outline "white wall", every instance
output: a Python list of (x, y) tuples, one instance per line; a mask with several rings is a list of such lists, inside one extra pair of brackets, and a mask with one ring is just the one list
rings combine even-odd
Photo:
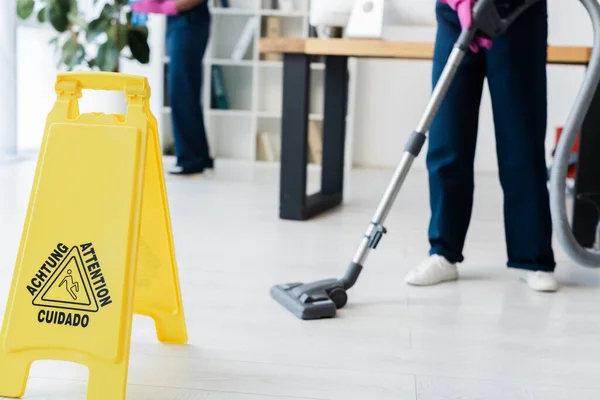
[[(382, 167), (394, 167), (398, 161), (408, 136), (418, 122), (428, 100), (431, 87), (431, 61), (359, 60), (358, 65), (353, 153), (355, 166)], [(550, 45), (592, 45), (592, 33), (591, 24), (583, 6), (577, 0), (549, 0)], [(554, 131), (555, 127), (563, 124), (569, 112), (585, 71), (583, 67), (569, 66), (548, 66), (549, 111), (548, 132), (548, 144), (553, 144)], [(476, 169), (492, 171), (496, 170), (495, 143), (489, 95), (486, 88), (483, 96), (476, 162)], [(435, 28), (403, 28), (394, 30), (385, 38), (412, 41), (433, 41), (435, 34)], [(425, 168), (425, 148), (422, 155), (415, 163), (415, 168)]]
[(0, 132), (0, 159), (5, 157), (14, 155), (16, 151), (16, 142), (15, 138), (16, 120), (15, 116), (16, 108), (14, 99), (16, 94), (15, 75), (15, 59), (14, 55), (16, 42), (15, 25), (16, 27), (15, 4), (15, 0), (4, 0), (0, 5), (0, 77), (3, 81), (3, 88), (0, 94), (0, 123), (3, 128)]
[(50, 110), (55, 100), (54, 85), (57, 70), (52, 48), (47, 42), (55, 35), (51, 29), (28, 26), (19, 26), (17, 33), (17, 124), (18, 128), (17, 143), (19, 152), (37, 150), (41, 142), (46, 116)]

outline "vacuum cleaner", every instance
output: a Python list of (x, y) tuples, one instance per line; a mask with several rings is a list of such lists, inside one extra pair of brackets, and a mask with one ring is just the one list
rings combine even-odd
[(569, 168), (572, 164), (572, 150), (598, 86), (600, 79), (600, 59), (596, 56), (600, 42), (600, 6), (597, 0), (580, 0), (583, 4), (591, 18), (594, 32), (594, 45), (590, 62), (581, 88), (578, 94), (573, 108), (567, 119), (554, 153), (554, 160), (550, 174), (550, 204), (553, 228), (560, 244), (570, 258), (580, 265), (587, 267), (596, 268), (600, 267), (600, 193), (581, 193), (576, 200), (583, 200), (591, 203), (596, 207), (598, 215), (595, 243), (591, 249), (583, 248), (576, 239), (570, 226), (566, 208), (566, 194), (574, 191), (568, 191), (566, 178)]
[[(523, 0), (523, 4), (507, 17), (502, 18), (495, 7), (494, 0), (478, 0), (475, 4), (472, 13), (472, 27), (463, 30), (455, 44), (442, 73), (433, 91), (424, 113), (415, 130), (410, 136), (400, 161), (393, 174), (392, 178), (381, 199), (375, 213), (345, 274), (341, 279), (329, 279), (308, 283), (299, 282), (276, 285), (271, 288), (271, 296), (284, 307), (300, 319), (311, 320), (336, 317), (336, 310), (344, 307), (348, 301), (347, 291), (355, 285), (370, 251), (376, 249), (386, 230), (383, 224), (415, 159), (419, 154), (426, 139), (426, 134), (453, 79), (476, 34), (482, 34), (491, 39), (503, 34), (520, 15), (539, 0)], [(592, 57), (581, 91), (568, 121), (564, 128), (561, 142), (557, 145), (555, 166), (553, 166), (551, 180), (553, 221), (559, 230), (559, 237), (574, 259), (586, 265), (600, 266), (600, 253), (596, 254), (580, 248), (573, 236), (566, 220), (565, 201), (565, 185), (570, 151), (600, 79), (600, 65), (596, 57)], [(580, 0), (586, 8), (592, 20), (595, 32), (594, 48), (593, 55), (597, 54), (595, 46), (600, 42), (600, 6), (596, 0)]]

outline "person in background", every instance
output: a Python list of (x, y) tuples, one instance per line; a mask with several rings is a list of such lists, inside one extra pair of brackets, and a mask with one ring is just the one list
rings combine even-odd
[(132, 4), (133, 12), (162, 14), (167, 16), (167, 49), (170, 60), (168, 78), (168, 95), (170, 100), (172, 125), (177, 161), (176, 169), (171, 174), (186, 175), (201, 173), (213, 167), (213, 160), (210, 155), (201, 101), (202, 76), (203, 72), (203, 60), (210, 34), (211, 15), (206, 0), (143, 0)]
[[(429, 228), (430, 256), (406, 275), (405, 282), (414, 285), (431, 285), (458, 279), (456, 264), (463, 261), (463, 248), (472, 212), (474, 184), (474, 161), (481, 95), (484, 81), (487, 77), (493, 108), (499, 175), (504, 194), (504, 223), (509, 267), (524, 271), (523, 278), (534, 291), (557, 291), (558, 285), (554, 275), (555, 261), (551, 243), (552, 229), (546, 178), (545, 144), (547, 111), (546, 71), (548, 26), (546, 0), (540, 0), (521, 15), (505, 33), (492, 41), (478, 36), (471, 45), (471, 51), (465, 57), (430, 129), (427, 162), (429, 174), (431, 218)], [(436, 11), (438, 25), (433, 62), (433, 83), (437, 82), (462, 29), (470, 27), (472, 22), (472, 10), (475, 0), (437, 0)], [(495, 4), (500, 15), (504, 17), (523, 4), (523, 0), (496, 0)]]

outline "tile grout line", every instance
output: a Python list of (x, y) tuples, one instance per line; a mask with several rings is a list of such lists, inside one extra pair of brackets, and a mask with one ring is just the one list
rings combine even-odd
[[(162, 355), (150, 353), (144, 353), (132, 352), (131, 356), (156, 357), (160, 357), (184, 360), (194, 360), (215, 361), (227, 363), (253, 364), (258, 365), (272, 366), (295, 367), (306, 369), (312, 369), (317, 368), (325, 370), (350, 372), (359, 373), (367, 372), (365, 370), (345, 367), (327, 366), (319, 366), (312, 364), (308, 364), (304, 363), (300, 364), (293, 364), (270, 361), (240, 360), (225, 358), (204, 357), (190, 356), (168, 355), (166, 354)], [(409, 376), (413, 374), (407, 372), (399, 373), (383, 370), (374, 370), (373, 373), (383, 374)]]
[[(276, 399), (279, 398), (284, 398), (302, 400), (328, 400), (324, 398), (304, 397), (300, 397), (292, 395), (279, 395), (260, 393), (256, 393), (240, 391), (231, 391), (217, 390), (193, 388), (176, 386), (149, 385), (143, 384), (136, 384), (128, 383), (127, 387), (151, 388), (158, 389), (187, 390), (202, 393), (202, 392), (209, 393), (221, 393), (245, 395), (258, 396), (258, 395)], [(68, 378), (42, 377), (33, 377), (30, 379), (45, 379), (55, 381), (60, 381), (84, 383), (87, 384), (87, 380)], [(0, 397), (0, 400), (6, 399), (4, 397)]]
[(418, 397), (417, 380), (417, 375), (413, 375), (414, 388), (415, 396), (415, 400), (418, 400), (419, 395)]

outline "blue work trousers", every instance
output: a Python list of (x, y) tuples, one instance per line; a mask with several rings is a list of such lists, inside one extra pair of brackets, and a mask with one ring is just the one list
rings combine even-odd
[[(499, 176), (504, 196), (504, 225), (509, 267), (530, 270), (554, 271), (555, 261), (551, 243), (552, 231), (548, 192), (546, 184), (545, 138), (547, 125), (547, 95), (546, 72), (548, 27), (546, 1), (542, 0), (519, 17), (506, 33), (494, 39), (491, 50), (481, 50), (477, 53), (469, 52), (463, 61), (430, 128), (427, 164), (429, 174), (431, 219), (428, 233), (432, 254), (438, 254), (455, 263), (463, 261), (463, 249), (472, 212), (474, 185), (474, 162), (481, 96), (484, 82), (487, 78), (493, 109)], [(436, 11), (438, 26), (433, 63), (433, 85), (437, 83), (461, 30), (457, 14), (447, 5), (437, 2)], [(524, 2), (517, 0), (497, 0), (496, 5), (501, 14), (505, 15)]]
[(203, 79), (203, 59), (209, 39), (211, 18), (206, 2), (194, 9), (175, 16), (169, 16), (167, 20), (167, 46), (170, 59), (168, 74), (168, 91), (171, 108), (172, 128), (177, 159), (177, 163), (179, 167), (192, 169), (205, 166), (209, 162), (210, 156), (202, 107), (201, 98)]

